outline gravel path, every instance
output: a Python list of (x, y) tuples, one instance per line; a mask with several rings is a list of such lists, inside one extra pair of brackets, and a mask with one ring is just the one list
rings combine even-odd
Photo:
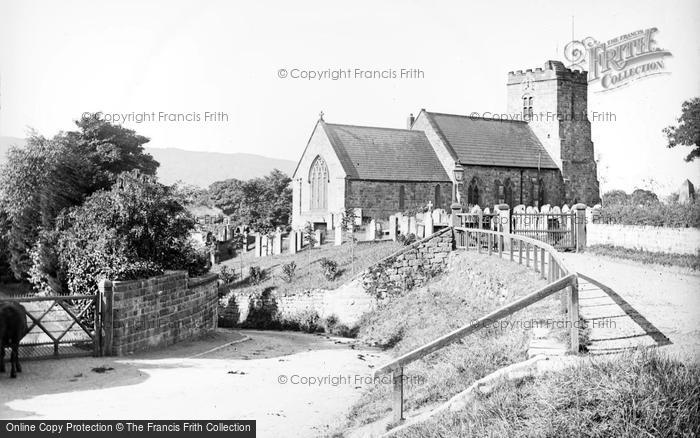
[[(345, 340), (292, 332), (234, 331), (219, 330), (214, 337), (151, 353), (122, 358), (79, 358), (25, 362), (24, 371), (16, 380), (0, 375), (0, 419), (256, 419), (259, 437), (297, 436), (304, 437), (321, 435), (342, 419), (348, 408), (371, 383), (363, 380), (372, 374), (372, 368), (386, 358), (378, 351), (353, 349), (354, 345)], [(244, 335), (251, 339), (211, 351), (218, 346), (242, 339)], [(304, 384), (308, 378), (327, 379)], [(329, 378), (336, 378), (336, 386)]]

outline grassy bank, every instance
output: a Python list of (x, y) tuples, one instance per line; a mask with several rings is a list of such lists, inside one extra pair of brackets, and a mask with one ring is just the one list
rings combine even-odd
[[(359, 341), (390, 349), (393, 356), (398, 356), (468, 323), (495, 309), (547, 284), (536, 274), (508, 261), (473, 253), (462, 253), (453, 260), (448, 271), (426, 286), (415, 289), (384, 303), (360, 322)], [(466, 388), (476, 380), (502, 367), (525, 359), (533, 323), (548, 318), (562, 318), (558, 296), (552, 296), (506, 319), (507, 326), (490, 327), (406, 367), (405, 406), (408, 411), (415, 411), (446, 400)], [(391, 415), (391, 385), (378, 385), (368, 390), (350, 412), (346, 424), (334, 436), (344, 436), (347, 432)], [(552, 329), (552, 335), (563, 339), (565, 335), (562, 329)]]
[[(273, 286), (278, 294), (292, 293), (315, 288), (328, 289), (335, 289), (350, 279), (354, 275), (358, 274), (371, 265), (403, 247), (400, 243), (389, 241), (377, 242), (356, 244), (354, 248), (354, 257), (352, 257), (353, 251), (349, 243), (338, 246), (329, 243), (310, 250), (305, 250), (294, 255), (284, 254), (274, 256), (256, 257), (252, 251), (227, 260), (213, 269), (217, 273), (222, 266), (226, 266), (237, 273), (238, 277), (230, 288), (242, 290), (247, 289), (263, 290)], [(330, 280), (325, 277), (320, 261), (325, 258), (335, 261), (338, 265), (338, 272), (336, 277)], [(249, 277), (249, 271), (251, 266), (259, 266), (264, 272), (264, 279), (258, 284), (252, 284)], [(294, 261), (296, 268), (294, 279), (288, 282), (283, 277), (282, 266)]]
[(700, 270), (700, 255), (673, 254), (630, 249), (609, 245), (593, 245), (586, 248), (586, 251), (594, 254), (630, 260), (646, 264), (658, 264), (668, 266), (676, 266), (691, 269), (696, 271)]
[(462, 411), (444, 414), (428, 422), (411, 427), (395, 435), (400, 438), (471, 436), (508, 437), (553, 437), (566, 436), (589, 437), (665, 437), (696, 436), (700, 430), (700, 365), (686, 364), (668, 357), (656, 350), (643, 350), (636, 353), (585, 361), (581, 365), (516, 384), (503, 384), (491, 394), (477, 401), (473, 406)]

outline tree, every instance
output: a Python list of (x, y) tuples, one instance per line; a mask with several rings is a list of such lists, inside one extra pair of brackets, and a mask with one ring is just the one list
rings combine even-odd
[(115, 181), (120, 172), (136, 169), (145, 174), (154, 175), (158, 164), (142, 147), (149, 140), (131, 130), (102, 121), (93, 116), (76, 121), (78, 130), (58, 134), (48, 139), (32, 131), (24, 148), (9, 148), (5, 165), (0, 170), (0, 194), (10, 226), (5, 235), (8, 240), (11, 267), (16, 277), (20, 278), (27, 275), (32, 263), (28, 253), (37, 242), (40, 231), (53, 229), (58, 215), (67, 208), (81, 204), (87, 196), (97, 191), (109, 188)]
[(265, 233), (288, 225), (290, 221), (292, 201), (291, 179), (281, 171), (274, 169), (270, 174), (262, 178), (256, 178), (245, 181), (234, 179), (216, 182), (209, 187), (209, 199), (217, 207), (222, 209), (224, 213), (231, 216), (234, 222), (247, 225), (256, 230)]
[(659, 202), (658, 197), (655, 193), (649, 190), (637, 189), (632, 192), (630, 199), (633, 205), (648, 205), (653, 204)]
[(349, 238), (351, 245), (351, 263), (352, 275), (356, 274), (355, 273), (354, 264), (354, 249), (356, 240), (354, 236), (355, 231), (360, 227), (356, 224), (357, 214), (355, 208), (346, 208), (343, 212), (341, 223), (342, 230), (346, 230), (349, 234)]
[(602, 199), (602, 205), (605, 206), (618, 205), (622, 205), (626, 204), (629, 200), (629, 195), (625, 191), (621, 190), (612, 190), (603, 194)]
[(178, 196), (172, 188), (156, 183), (130, 183), (121, 188), (115, 187), (110, 190), (96, 192), (86, 199), (83, 205), (71, 208), (60, 216), (55, 234), (55, 247), (58, 275), (54, 277), (48, 272), (34, 283), (62, 283), (61, 289), (76, 293), (93, 293), (100, 279), (125, 280), (156, 275), (166, 270), (186, 270), (193, 276), (200, 275), (210, 269), (209, 256), (203, 248), (197, 248), (190, 238), (190, 233), (194, 228), (194, 219), (180, 202)]
[(667, 147), (672, 148), (680, 145), (692, 147), (690, 153), (685, 157), (685, 161), (689, 162), (700, 156), (700, 98), (696, 97), (682, 103), (681, 115), (677, 120), (679, 125), (675, 126), (668, 126), (662, 130), (667, 137), (668, 143)]

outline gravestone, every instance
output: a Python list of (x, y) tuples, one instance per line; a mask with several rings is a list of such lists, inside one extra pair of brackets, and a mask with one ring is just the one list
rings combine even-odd
[(297, 250), (297, 239), (298, 233), (294, 230), (292, 230), (289, 234), (289, 241), (288, 250), (289, 254), (293, 255), (296, 254)]
[(342, 245), (342, 232), (343, 232), (342, 228), (339, 224), (334, 230), (335, 236), (334, 242), (335, 246), (339, 246)]

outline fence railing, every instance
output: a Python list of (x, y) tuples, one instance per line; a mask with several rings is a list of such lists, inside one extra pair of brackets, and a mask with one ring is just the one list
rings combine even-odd
[(454, 227), (454, 235), (457, 249), (468, 250), (472, 249), (489, 254), (498, 253), (501, 258), (506, 252), (509, 259), (534, 270), (550, 282), (548, 285), (492, 312), (475, 321), (399, 357), (377, 369), (375, 375), (392, 373), (393, 389), (393, 412), (395, 421), (403, 421), (404, 407), (404, 395), (403, 384), (404, 368), (411, 363), (418, 360), (486, 327), (496, 321), (504, 318), (558, 292), (567, 291), (561, 296), (566, 306), (570, 328), (570, 352), (576, 354), (579, 349), (579, 314), (578, 281), (577, 276), (568, 270), (554, 247), (543, 242), (530, 238), (483, 229)]
[(538, 239), (543, 241), (551, 245), (563, 248), (576, 248), (576, 220), (575, 211), (571, 209), (571, 212), (559, 213), (511, 213), (512, 232), (521, 235)]

